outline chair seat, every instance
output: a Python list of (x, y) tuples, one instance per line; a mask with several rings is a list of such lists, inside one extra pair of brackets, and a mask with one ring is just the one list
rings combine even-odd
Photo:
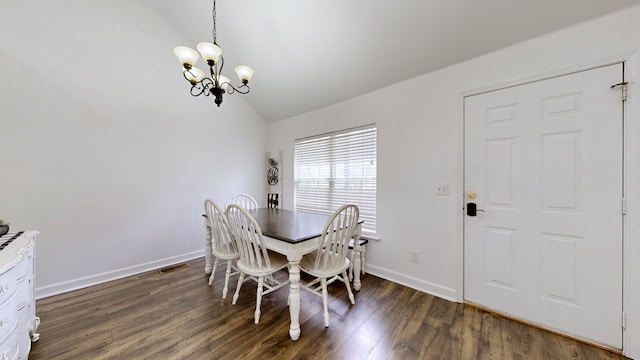
[(342, 259), (338, 259), (340, 261), (335, 267), (323, 267), (325, 266), (316, 267), (315, 260), (317, 256), (317, 251), (314, 252), (304, 255), (300, 262), (300, 268), (305, 272), (313, 276), (320, 278), (328, 278), (349, 268), (350, 261), (345, 257), (343, 262)]
[(218, 258), (222, 260), (231, 260), (235, 259), (239, 257), (239, 255), (237, 251), (233, 250), (225, 251), (227, 250), (220, 249), (213, 247), (212, 250), (212, 254), (217, 258)]
[(257, 277), (262, 276), (266, 276), (286, 267), (289, 263), (286, 257), (280, 254), (274, 252), (268, 251), (269, 259), (271, 267), (256, 268), (244, 263), (242, 259), (238, 260), (237, 265), (240, 270), (248, 275)]

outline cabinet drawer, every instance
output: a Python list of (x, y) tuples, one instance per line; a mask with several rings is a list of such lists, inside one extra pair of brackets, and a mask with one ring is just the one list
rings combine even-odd
[(26, 304), (30, 299), (32, 284), (33, 280), (29, 277), (26, 277), (18, 281), (17, 285), (16, 294), (16, 303), (19, 308)]
[[(15, 333), (17, 334), (18, 354), (17, 359), (28, 359), (28, 355), (31, 349), (31, 341), (29, 331), (28, 329), (24, 329), (24, 331), (16, 331)], [(0, 359), (1, 360), (1, 356)]]
[(31, 307), (31, 303), (29, 300), (28, 302), (22, 305), (23, 306), (18, 306), (17, 317), (17, 331), (20, 332), (26, 329), (28, 332), (30, 324), (29, 321)]
[[(16, 296), (14, 292), (2, 305), (0, 309), (0, 342), (4, 342), (8, 335), (16, 329), (18, 315), (17, 310)], [(0, 356), (2, 353), (0, 350)], [(0, 359), (2, 359), (1, 355)]]
[[(0, 342), (0, 360), (11, 360), (18, 359), (19, 346), (18, 343), (18, 335), (16, 331), (13, 331), (4, 341)], [(28, 359), (25, 356), (24, 359)]]
[(17, 264), (13, 270), (14, 271), (16, 272), (16, 278), (19, 280), (26, 277), (30, 272), (30, 260), (25, 257)]
[(5, 302), (12, 297), (16, 290), (17, 286), (17, 280), (16, 273), (13, 269), (0, 275), (0, 307), (3, 307)]

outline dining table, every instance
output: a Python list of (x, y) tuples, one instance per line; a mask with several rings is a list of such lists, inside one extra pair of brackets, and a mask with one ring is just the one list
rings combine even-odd
[[(261, 208), (247, 211), (255, 218), (261, 229), (265, 245), (268, 249), (286, 256), (289, 263), (289, 294), (290, 328), (289, 332), (291, 339), (297, 340), (301, 332), (299, 320), (300, 310), (300, 261), (304, 255), (317, 249), (322, 232), (331, 215), (327, 215), (273, 208)], [(361, 264), (359, 241), (361, 234), (361, 225), (363, 221), (359, 221), (354, 233), (353, 264), (353, 286), (354, 290), (360, 290), (361, 286), (360, 274)], [(211, 269), (210, 249), (206, 257), (205, 269)], [(211, 233), (206, 235), (210, 239)]]

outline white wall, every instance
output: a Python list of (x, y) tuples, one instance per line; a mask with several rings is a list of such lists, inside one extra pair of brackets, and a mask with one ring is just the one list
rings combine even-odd
[[(382, 239), (369, 245), (367, 249), (367, 267), (371, 273), (450, 299), (461, 301), (463, 297), (462, 270), (462, 95), (470, 90), (577, 66), (640, 48), (640, 5), (628, 10), (504, 49), (500, 51), (396, 84), (372, 93), (269, 125), (268, 147), (273, 151), (282, 150), (287, 175), (284, 179), (284, 208), (293, 208), (293, 143), (296, 138), (372, 123), (378, 123), (378, 232)], [(625, 245), (625, 310), (629, 316), (624, 348), (627, 355), (640, 358), (640, 264), (640, 208), (640, 193), (633, 184), (640, 184), (640, 114), (638, 110), (640, 91), (631, 85), (627, 113), (628, 165), (626, 174), (628, 209)], [(435, 195), (435, 183), (450, 183), (450, 196)], [(628, 74), (636, 83), (639, 68), (636, 57), (632, 57)], [(409, 252), (414, 249), (420, 251), (420, 263), (409, 262)]]
[[(203, 239), (201, 211), (205, 196), (222, 202), (228, 194), (243, 191), (264, 200), (265, 152), (282, 153), (283, 208), (292, 208), (293, 139), (323, 132), (372, 123), (379, 124), (378, 232), (382, 240), (368, 246), (368, 269), (373, 273), (449, 299), (462, 300), (461, 213), (462, 198), (461, 155), (462, 94), (467, 90), (598, 60), (608, 56), (640, 48), (640, 6), (391, 86), (372, 93), (267, 126), (239, 95), (228, 96), (219, 110), (208, 98), (191, 98), (171, 49), (178, 44), (187, 44), (171, 25), (137, 1), (4, 0), (0, 20), (0, 217), (12, 221), (12, 228), (41, 230), (38, 243), (37, 284), (39, 297), (201, 255)], [(640, 229), (640, 189), (629, 184), (640, 184), (640, 92), (632, 84), (627, 114), (628, 160), (627, 177), (626, 304), (629, 319), (624, 348), (628, 355), (640, 358)], [(451, 196), (434, 195), (434, 183), (450, 183)], [(420, 264), (409, 262), (409, 250), (420, 250)], [(629, 76), (638, 84), (638, 62), (635, 58)]]
[(211, 98), (192, 98), (172, 50), (174, 46), (188, 43), (161, 16), (136, 1), (3, 1), (0, 23), (0, 217), (11, 222), (12, 230), (39, 230), (37, 265), (37, 296), (42, 297), (203, 255), (204, 233), (202, 220), (203, 200), (208, 196), (221, 203), (233, 192), (247, 192), (262, 200), (265, 191), (263, 181), (266, 123), (237, 95), (227, 96), (221, 108), (217, 108)]

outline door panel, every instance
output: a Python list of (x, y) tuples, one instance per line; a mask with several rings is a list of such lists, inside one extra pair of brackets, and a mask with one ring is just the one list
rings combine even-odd
[(619, 92), (609, 86), (622, 81), (622, 63), (591, 70), (472, 96), (465, 98), (465, 192), (475, 192), (476, 197), (465, 201), (476, 203), (479, 211), (475, 217), (465, 216), (465, 299), (534, 323), (617, 348), (622, 346), (621, 312), (622, 308), (622, 104)]

